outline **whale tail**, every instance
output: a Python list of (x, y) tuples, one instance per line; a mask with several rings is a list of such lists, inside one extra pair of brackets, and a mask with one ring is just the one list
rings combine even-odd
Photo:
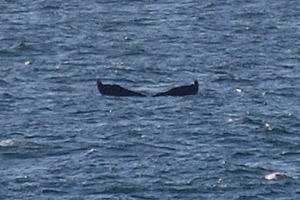
[(103, 89), (103, 84), (102, 83), (98, 78), (97, 83), (97, 88), (100, 93), (102, 93)]
[(170, 89), (167, 91), (158, 93), (154, 95), (153, 96), (153, 97), (164, 96), (183, 96), (192, 95), (196, 95), (198, 91), (199, 84), (197, 80), (195, 80), (193, 84), (189, 85), (180, 86), (178, 87), (174, 87)]
[(196, 80), (195, 79), (194, 84), (197, 88), (199, 85), (198, 81)]
[(97, 79), (97, 85), (103, 85), (100, 79)]
[(194, 91), (196, 95), (198, 93), (199, 85), (198, 81), (196, 79), (194, 82), (194, 89), (195, 87)]
[(115, 84), (103, 84), (98, 78), (97, 82), (97, 86), (98, 90), (102, 95), (115, 96), (136, 96), (145, 97), (146, 95), (127, 89)]

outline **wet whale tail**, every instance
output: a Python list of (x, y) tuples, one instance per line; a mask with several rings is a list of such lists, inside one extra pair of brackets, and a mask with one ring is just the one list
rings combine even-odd
[(99, 80), (97, 80), (97, 86), (98, 90), (102, 95), (113, 96), (136, 96), (145, 97), (145, 95), (131, 90), (127, 89), (115, 84), (104, 84)]
[(195, 80), (193, 84), (189, 85), (187, 85), (171, 88), (170, 90), (163, 92), (158, 93), (154, 95), (153, 96), (153, 97), (164, 96), (179, 96), (196, 95), (198, 92), (199, 84), (197, 80)]

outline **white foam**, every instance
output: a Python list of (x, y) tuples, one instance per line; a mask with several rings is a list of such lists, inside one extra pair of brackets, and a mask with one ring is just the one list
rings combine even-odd
[(265, 127), (268, 131), (272, 131), (274, 129), (272, 125), (268, 123), (265, 123)]
[(27, 67), (28, 66), (32, 64), (32, 62), (28, 60), (29, 61), (25, 61), (24, 63)]
[(284, 178), (291, 177), (285, 173), (279, 172), (273, 172), (275, 173), (268, 174), (263, 177), (267, 180), (276, 180), (280, 178), (282, 178), (286, 177)]
[(97, 151), (95, 148), (91, 148), (93, 149), (89, 149), (87, 153), (88, 154), (90, 154)]
[(0, 141), (0, 147), (9, 147), (14, 145), (16, 143), (11, 139), (8, 139)]
[(235, 91), (237, 93), (242, 93), (243, 91), (244, 90), (240, 88), (236, 88)]

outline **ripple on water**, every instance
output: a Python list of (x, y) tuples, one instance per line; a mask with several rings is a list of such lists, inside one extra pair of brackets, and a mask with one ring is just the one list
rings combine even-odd
[(6, 81), (2, 79), (0, 79), (0, 87), (4, 87), (2, 88), (9, 86), (9, 83)]

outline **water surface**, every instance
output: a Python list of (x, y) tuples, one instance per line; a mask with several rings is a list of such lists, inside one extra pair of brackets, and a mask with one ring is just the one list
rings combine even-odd
[[(300, 26), (300, 1), (240, 1), (236, 0), (199, 2), (190, 0), (182, 2), (172, 1), (116, 1), (94, 0), (89, 2), (74, 0), (66, 2), (38, 0), (34, 1), (4, 1), (0, 4), (0, 120), (0, 194), (3, 199), (248, 199), (298, 199), (300, 195), (299, 169), (300, 90), (299, 46)], [(100, 96), (95, 84), (98, 78), (107, 83), (114, 83), (148, 94), (147, 98), (130, 97), (126, 98)], [(200, 88), (198, 95), (183, 97), (164, 97), (152, 98), (151, 95), (175, 86), (190, 84), (195, 80), (199, 80)], [(270, 180), (264, 177), (275, 172), (285, 174)]]

